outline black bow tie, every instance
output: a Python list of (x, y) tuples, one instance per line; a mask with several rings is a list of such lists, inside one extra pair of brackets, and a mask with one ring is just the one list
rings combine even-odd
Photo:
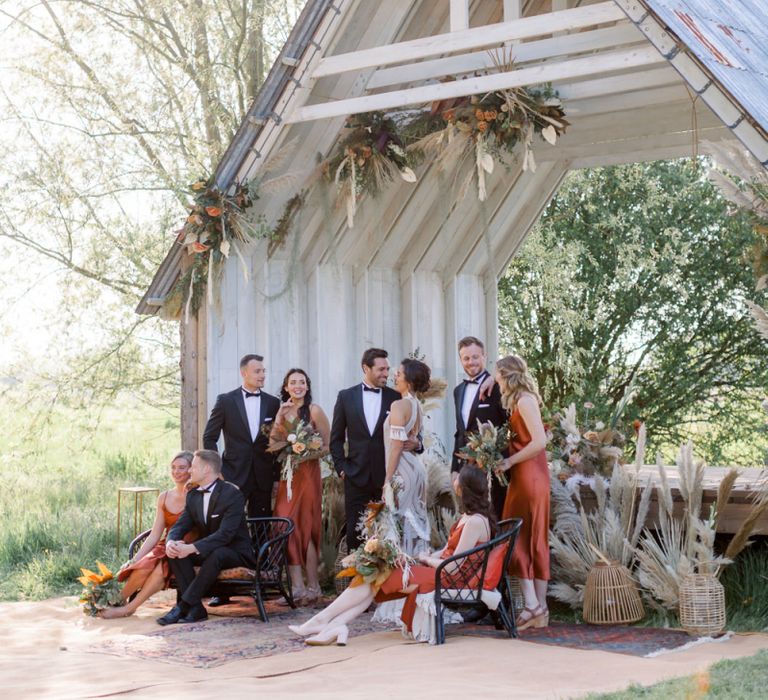
[(372, 392), (377, 394), (380, 393), (381, 389), (379, 388), (373, 388), (366, 385), (363, 385), (363, 390), (367, 392)]
[(482, 372), (474, 378), (470, 379), (467, 378), (463, 380), (465, 384), (480, 384), (485, 378), (487, 372)]
[(243, 390), (245, 398), (258, 397), (260, 397), (261, 393), (260, 391), (254, 392), (253, 393), (246, 390)]
[(213, 489), (215, 485), (215, 482), (204, 489), (203, 488), (199, 488), (196, 490), (202, 494), (209, 493), (213, 490)]

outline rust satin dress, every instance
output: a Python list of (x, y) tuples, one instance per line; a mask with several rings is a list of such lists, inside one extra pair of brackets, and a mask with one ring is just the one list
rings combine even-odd
[[(165, 580), (165, 587), (168, 587), (171, 577), (170, 569), (165, 551), (166, 540), (164, 536), (152, 549), (140, 559), (121, 571), (118, 576), (118, 581), (122, 582), (126, 580), (132, 572), (142, 570), (151, 572), (159, 562), (162, 566), (163, 573)], [(183, 511), (175, 513), (167, 509), (166, 504), (167, 492), (164, 492), (160, 507), (163, 514), (165, 530), (166, 534), (173, 527)], [(192, 542), (197, 538), (193, 530), (183, 538), (186, 543)]]
[(319, 460), (308, 460), (301, 463), (295, 468), (292, 483), (292, 496), (289, 502), (287, 494), (287, 484), (284, 479), (279, 482), (273, 516), (292, 518), (295, 528), (288, 541), (287, 550), (287, 564), (306, 567), (306, 554), (310, 542), (314, 543), (316, 550), (320, 555), (322, 488), (322, 484)]
[[(424, 565), (413, 565), (409, 571), (408, 586), (417, 585), (417, 589), (409, 593), (403, 593), (403, 570), (399, 568), (394, 569), (390, 575), (384, 582), (374, 598), (377, 603), (407, 597), (401, 616), (402, 621), (406, 624), (408, 630), (412, 632), (412, 623), (416, 608), (416, 595), (435, 591), (435, 568)], [(484, 589), (494, 589), (501, 577), (504, 552), (506, 548), (502, 545), (497, 547), (490, 557), (484, 581)], [(440, 556), (443, 559), (453, 556), (459, 543), (464, 523), (457, 522), (453, 526), (445, 547)], [(465, 560), (461, 566), (474, 566), (476, 563)]]
[[(550, 580), (550, 553), (548, 541), (550, 510), (550, 479), (545, 450), (543, 450), (533, 457), (514, 465), (507, 472), (509, 484), (503, 510), (503, 519), (515, 517), (522, 518), (523, 522), (515, 547), (510, 566), (510, 573), (517, 578)], [(515, 434), (510, 444), (510, 453), (513, 454), (519, 451), (532, 440), (526, 425), (516, 406), (509, 420), (511, 429)]]

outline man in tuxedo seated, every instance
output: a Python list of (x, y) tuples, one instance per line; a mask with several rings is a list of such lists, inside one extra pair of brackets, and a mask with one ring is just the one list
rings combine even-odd
[[(196, 622), (208, 618), (202, 600), (222, 570), (242, 566), (255, 568), (255, 559), (245, 518), (245, 499), (237, 486), (221, 479), (222, 461), (217, 451), (210, 450), (197, 450), (190, 470), (190, 482), (199, 485), (188, 493), (184, 510), (168, 534), (166, 549), (170, 567), (175, 577), (180, 595), (178, 604), (156, 621), (161, 625)], [(198, 540), (188, 545), (182, 538), (193, 529), (197, 530)], [(195, 566), (201, 568), (195, 574)]]

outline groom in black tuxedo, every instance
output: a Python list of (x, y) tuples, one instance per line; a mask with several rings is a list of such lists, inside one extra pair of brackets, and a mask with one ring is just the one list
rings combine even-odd
[[(234, 484), (221, 480), (222, 461), (217, 451), (211, 450), (197, 450), (190, 469), (190, 482), (199, 485), (188, 492), (184, 510), (168, 534), (166, 550), (170, 567), (176, 579), (180, 596), (178, 604), (156, 621), (161, 625), (196, 622), (208, 618), (202, 600), (222, 570), (242, 566), (255, 568), (256, 564), (244, 513), (245, 505), (243, 494)], [(198, 537), (194, 543), (186, 544), (183, 537), (194, 528)], [(200, 567), (196, 574), (195, 566)]]
[[(344, 480), (346, 529), (347, 541), (350, 553), (361, 543), (356, 526), (369, 501), (380, 501), (386, 471), (384, 445), (383, 425), (392, 403), (402, 397), (398, 392), (386, 386), (390, 368), (386, 350), (371, 348), (364, 352), (362, 359), (363, 382), (339, 392), (334, 410), (330, 438), (330, 450), (336, 470)], [(419, 444), (411, 440), (406, 445), (406, 449), (412, 449)]]
[[(494, 382), (491, 387), (490, 375), (486, 368), (487, 359), (483, 342), (476, 337), (468, 336), (461, 339), (458, 344), (459, 357), (467, 377), (454, 389), (454, 397), (456, 420), (456, 428), (451, 471), (454, 481), (465, 462), (456, 456), (457, 451), (467, 444), (467, 433), (476, 432), (478, 420), (483, 423), (490, 422), (498, 428), (506, 423), (508, 416), (501, 403), (501, 394), (499, 386)], [(506, 488), (501, 486), (496, 478), (492, 478), (491, 501), (497, 516), (501, 520), (506, 492)], [(508, 456), (508, 450), (503, 452), (504, 456)]]
[(205, 450), (216, 450), (220, 433), (224, 435), (223, 478), (238, 486), (247, 501), (247, 508), (249, 517), (263, 517), (271, 515), (271, 503), (273, 483), (279, 480), (279, 466), (274, 456), (267, 452), (268, 438), (261, 429), (273, 422), (280, 406), (280, 399), (263, 391), (265, 372), (262, 355), (247, 354), (240, 361), (242, 385), (233, 391), (219, 395), (204, 430), (203, 443)]

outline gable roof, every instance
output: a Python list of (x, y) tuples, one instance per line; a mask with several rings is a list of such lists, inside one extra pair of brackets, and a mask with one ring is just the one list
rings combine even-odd
[(690, 50), (712, 76), (762, 129), (768, 132), (768, 2), (761, 0), (645, 0), (649, 8)]
[[(713, 124), (725, 125), (768, 165), (768, 51), (767, 47), (768, 8), (763, 0), (613, 0), (613, 22), (579, 24), (575, 33), (538, 40), (535, 32), (526, 35), (534, 40), (515, 44), (522, 57), (528, 51), (530, 66), (551, 69), (553, 63), (574, 65), (591, 57), (605, 66), (557, 83), (573, 125), (558, 156), (564, 168), (621, 162), (605, 155), (621, 138), (625, 157), (673, 157), (680, 156), (681, 120), (690, 122), (691, 105), (683, 84), (709, 108), (700, 123), (718, 134)], [(278, 143), (294, 136), (327, 155), (344, 123), (343, 116), (323, 123), (292, 123), (303, 106), (337, 102), (370, 94), (381, 95), (382, 85), (398, 90), (398, 85), (383, 77), (403, 73), (403, 66), (370, 68), (332, 75), (317, 66), (331, 56), (337, 64), (340, 56), (391, 45), (388, 63), (398, 63), (400, 47), (421, 37), (448, 30), (448, 0), (413, 0), (393, 6), (383, 22), (379, 3), (321, 0), (308, 1), (258, 95), (216, 169), (216, 183), (225, 189), (235, 180), (253, 176)], [(175, 242), (136, 310), (140, 313), (156, 313), (179, 275), (184, 248)], [(495, 33), (503, 32), (501, 4), (483, 1), (469, 4), (477, 25), (493, 24)], [(515, 23), (536, 22), (550, 4), (537, 0), (522, 0), (526, 16)], [(638, 108), (658, 110), (667, 132), (648, 132)], [(570, 13), (607, 12), (612, 4), (585, 1)], [(618, 123), (624, 124), (636, 113), (639, 131), (633, 136), (625, 124), (618, 136), (607, 133)], [(407, 87), (437, 84), (434, 79), (400, 82)], [(446, 59), (437, 58), (412, 63), (421, 70)], [(426, 197), (421, 209), (434, 206), (434, 194), (419, 192)], [(547, 186), (556, 187), (560, 177), (555, 169)], [(461, 55), (477, 60), (487, 51)], [(460, 50), (441, 47), (441, 57)], [(393, 208), (384, 215), (398, 216), (401, 209)], [(590, 158), (595, 142), (601, 155)], [(552, 48), (552, 56), (544, 54), (544, 46)], [(668, 67), (667, 62), (682, 76), (684, 82)], [(619, 55), (635, 64), (619, 62)], [(649, 41), (659, 53), (647, 46)]]

